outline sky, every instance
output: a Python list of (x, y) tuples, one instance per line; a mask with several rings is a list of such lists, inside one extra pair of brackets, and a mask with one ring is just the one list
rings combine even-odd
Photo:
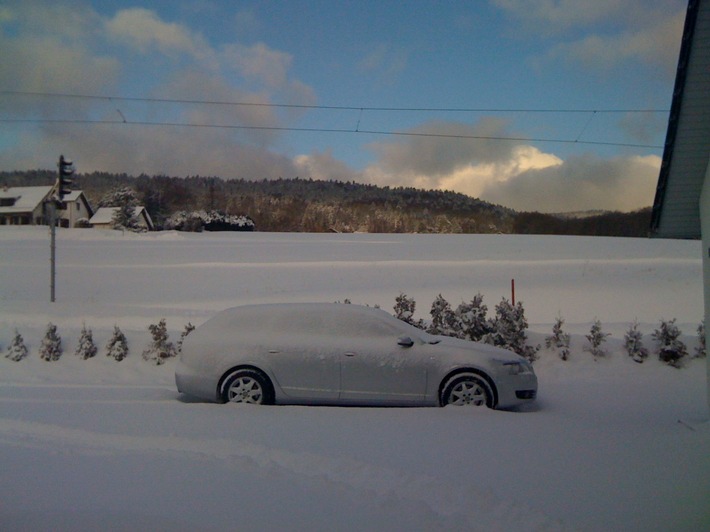
[(628, 211), (652, 205), (658, 177), (687, 2), (683, 0), (503, 0), (450, 1), (408, 0), (267, 0), (63, 1), (5, 0), (0, 7), (0, 170), (54, 169), (60, 153), (73, 160), (78, 173), (101, 171), (132, 174), (262, 179), (301, 177), (456, 191), (519, 210), (557, 212), (604, 209)]

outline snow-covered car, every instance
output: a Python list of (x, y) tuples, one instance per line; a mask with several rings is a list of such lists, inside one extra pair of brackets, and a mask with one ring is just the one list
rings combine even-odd
[(529, 361), (510, 351), (480, 343), (429, 334), (379, 309), (350, 304), (328, 303), (288, 303), (244, 306), (222, 311), (197, 328), (185, 339), (176, 369), (176, 384), (179, 392), (209, 401), (266, 404), (311, 404), (427, 406), (467, 405), (506, 408), (535, 400), (537, 390), (537, 379)]

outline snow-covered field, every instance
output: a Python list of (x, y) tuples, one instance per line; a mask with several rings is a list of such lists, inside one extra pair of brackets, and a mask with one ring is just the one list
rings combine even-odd
[[(49, 236), (46, 228), (0, 228), (0, 348), (5, 351), (17, 327), (28, 345), (30, 356), (17, 364), (0, 356), (0, 530), (438, 530), (707, 530), (710, 526), (710, 426), (705, 394), (705, 360), (691, 360), (679, 371), (652, 359), (639, 366), (623, 353), (622, 338), (631, 321), (639, 320), (647, 347), (654, 348), (650, 336), (661, 318), (677, 320), (691, 352), (697, 344), (695, 330), (703, 315), (700, 242), (564, 237), (431, 235), (201, 234), (160, 233), (139, 235), (83, 230), (58, 230), (56, 303), (49, 303)], [(173, 341), (188, 322), (198, 325), (220, 309), (244, 303), (288, 301), (350, 301), (391, 309), (400, 291), (417, 300), (417, 317), (426, 318), (430, 304), (439, 293), (455, 305), (481, 291), (490, 313), (503, 296), (509, 298), (512, 278), (530, 324), (530, 343), (541, 344), (559, 313), (572, 337), (572, 358), (566, 363), (544, 349), (535, 365), (541, 387), (535, 407), (513, 412), (456, 409), (377, 409), (305, 407), (256, 407), (204, 404), (176, 394), (172, 362), (153, 367), (139, 356), (150, 340), (147, 326), (165, 317)], [(42, 362), (37, 350), (49, 321), (57, 325), (66, 351), (58, 362)], [(131, 355), (120, 364), (106, 357), (104, 347), (115, 324), (128, 335)], [(594, 361), (584, 339), (595, 317), (610, 334), (605, 358)], [(93, 330), (100, 355), (86, 362), (73, 355), (83, 322)]]

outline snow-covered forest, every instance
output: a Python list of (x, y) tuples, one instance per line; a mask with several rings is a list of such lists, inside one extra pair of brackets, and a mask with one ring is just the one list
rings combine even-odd
[[(219, 212), (229, 217), (250, 217), (258, 231), (325, 232), (413, 233), (563, 234), (609, 236), (647, 236), (650, 219), (650, 208), (630, 213), (598, 212), (572, 216), (551, 215), (534, 212), (522, 213), (461, 194), (445, 191), (382, 187), (351, 182), (319, 181), (304, 179), (246, 180), (242, 179), (225, 180), (215, 177), (128, 176), (104, 173), (77, 174), (74, 186), (83, 190), (94, 206), (113, 190), (127, 187), (135, 191), (138, 202), (145, 206), (158, 228), (185, 229), (191, 225), (178, 225), (174, 217), (185, 217), (186, 213)], [(0, 172), (0, 184), (11, 186), (28, 186), (53, 183), (56, 176), (50, 171)]]
[[(700, 242), (610, 238), (492, 235), (331, 234), (127, 232), (59, 229), (57, 236), (57, 302), (49, 304), (49, 235), (44, 227), (4, 227), (0, 232), (0, 515), (2, 530), (254, 529), (365, 530), (703, 530), (710, 524), (710, 427), (706, 400), (706, 360), (696, 357), (703, 308)], [(198, 402), (178, 394), (173, 383), (174, 357), (184, 334), (222, 309), (238, 304), (287, 301), (338, 301), (374, 305), (428, 327), (448, 327), (460, 334), (492, 334), (501, 303), (511, 297), (511, 279), (515, 279), (516, 301), (524, 308), (526, 344), (533, 348), (540, 393), (535, 405), (515, 411), (473, 411), (458, 408), (382, 409), (216, 405)], [(661, 355), (665, 348), (678, 348), (681, 341), (687, 353), (675, 364)], [(521, 318), (515, 305), (499, 311)], [(477, 320), (486, 304), (487, 320)]]

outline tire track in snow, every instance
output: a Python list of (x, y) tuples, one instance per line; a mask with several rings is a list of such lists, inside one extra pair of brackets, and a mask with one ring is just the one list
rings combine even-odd
[(413, 474), (349, 459), (336, 459), (308, 452), (295, 452), (226, 439), (195, 439), (170, 436), (136, 436), (95, 432), (49, 424), (16, 420), (4, 418), (0, 420), (0, 441), (4, 446), (43, 447), (58, 452), (65, 448), (75, 452), (159, 453), (196, 459), (219, 460), (224, 462), (226, 467), (239, 469), (240, 464), (250, 463), (262, 469), (276, 473), (280, 471), (319, 482), (341, 484), (367, 495), (373, 495), (378, 499), (401, 500), (424, 505), (433, 513), (446, 519), (460, 520), (473, 530), (559, 531), (570, 529), (561, 523), (515, 500), (504, 500), (480, 487), (471, 486), (477, 479), (451, 479), (446, 482), (430, 476)]

